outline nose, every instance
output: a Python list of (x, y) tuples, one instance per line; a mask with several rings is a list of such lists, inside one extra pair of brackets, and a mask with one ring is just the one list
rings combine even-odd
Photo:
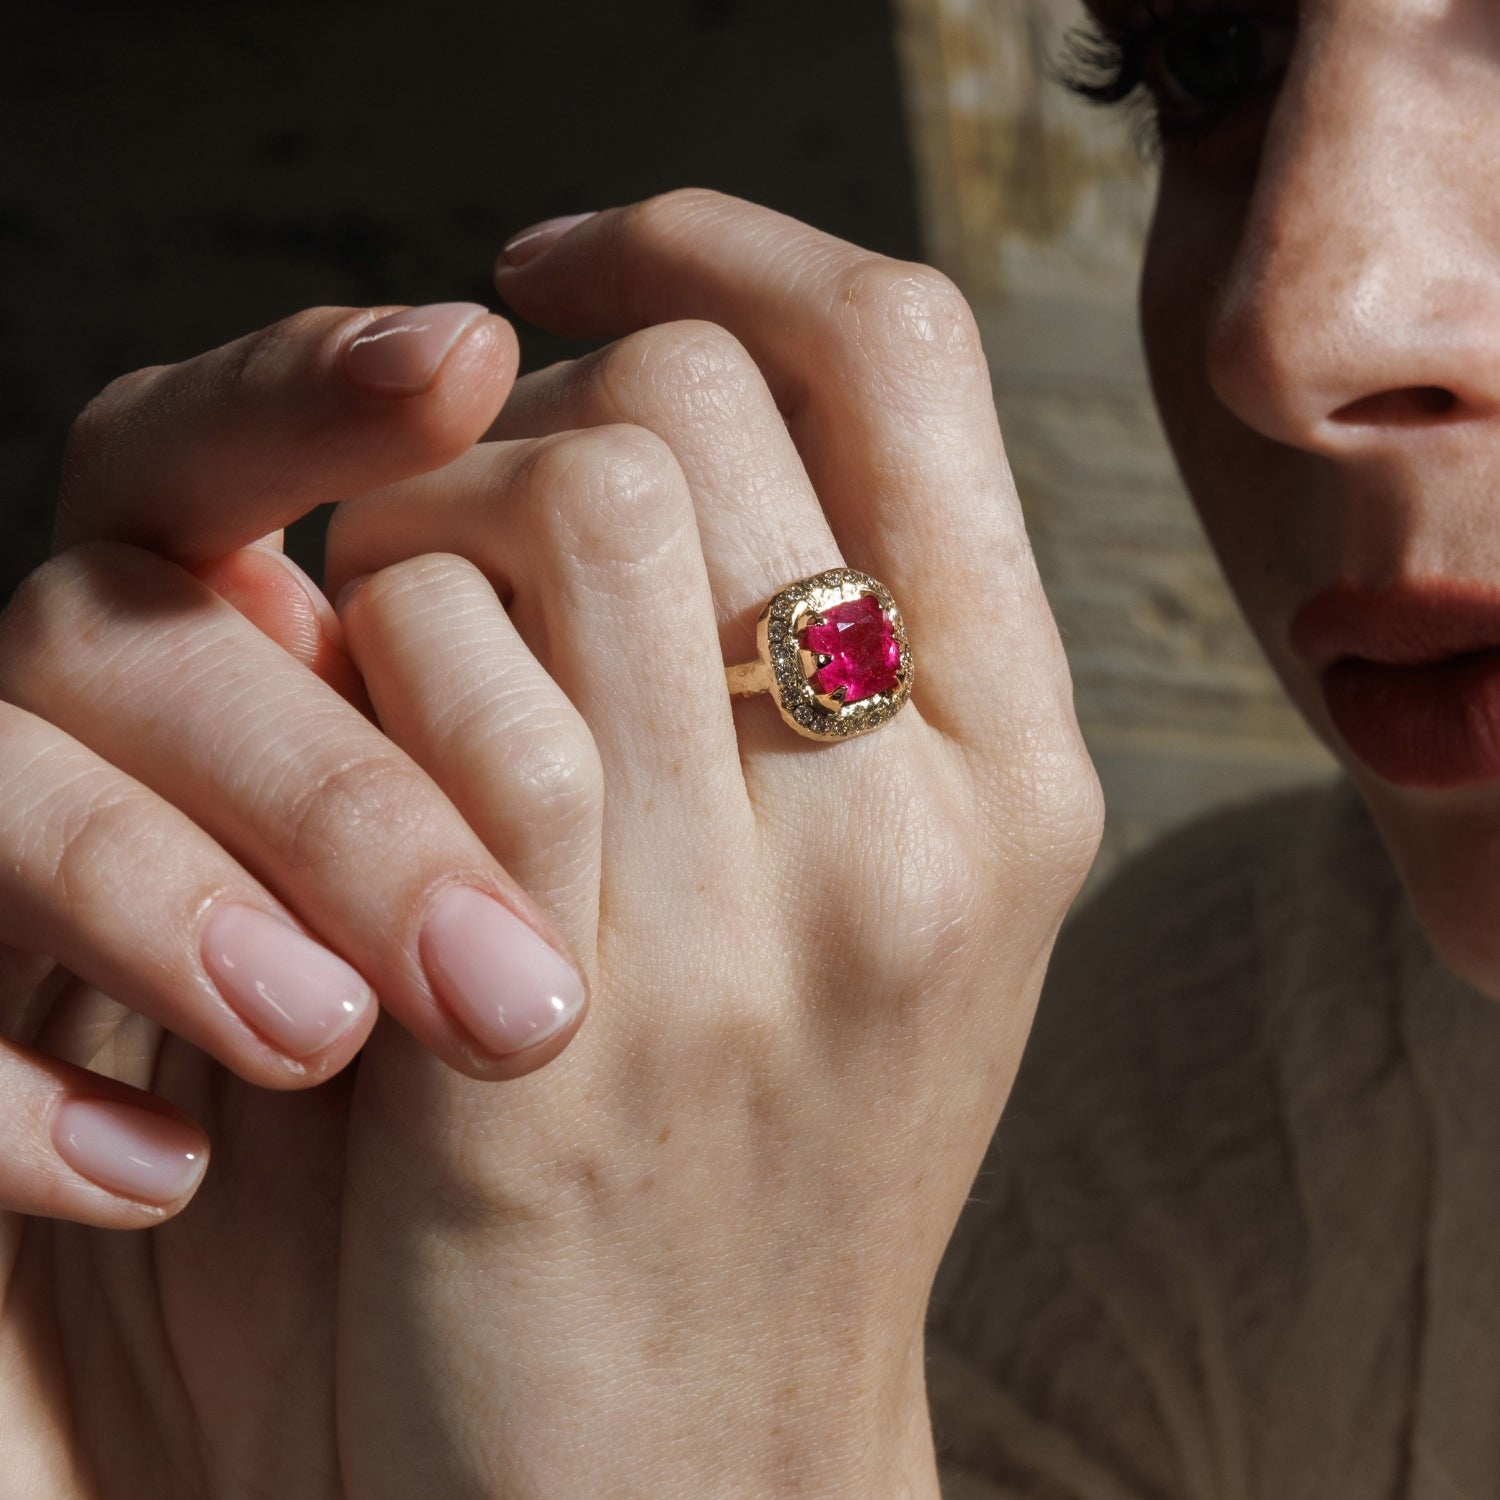
[(1471, 5), (1434, 6), (1422, 0), (1353, 0), (1302, 38), (1273, 112), (1236, 249), (1211, 311), (1207, 348), (1210, 383), (1221, 401), (1244, 423), (1276, 441), (1318, 453), (1345, 455), (1444, 425), (1500, 412), (1500, 145), (1491, 129), (1499, 70), (1494, 38), (1477, 43)]

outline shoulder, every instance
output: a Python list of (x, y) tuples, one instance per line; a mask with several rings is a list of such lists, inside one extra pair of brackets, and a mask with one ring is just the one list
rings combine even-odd
[(1327, 1008), (1358, 989), (1363, 1010), (1380, 1017), (1386, 972), (1395, 968), (1389, 915), (1400, 889), (1355, 793), (1344, 782), (1270, 798), (1201, 819), (1133, 860), (1063, 929), (1018, 1081), (939, 1279), (934, 1309), (934, 1401), (939, 1429), (957, 1466), (1008, 1479), (1027, 1494), (1089, 1494), (1093, 1470), (1111, 1477), (1099, 1494), (1223, 1493), (1208, 1472), (1209, 1433), (1227, 1419), (1215, 1378), (1242, 1385), (1259, 1340), (1273, 1338), (1280, 1277), (1297, 1274), (1303, 1229), (1287, 1140), (1301, 1127), (1289, 1108), (1289, 1072), (1320, 1051)]

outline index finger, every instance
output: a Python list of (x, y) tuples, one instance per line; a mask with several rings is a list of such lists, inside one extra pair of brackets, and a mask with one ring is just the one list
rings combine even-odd
[[(725, 327), (751, 352), (775, 397), (847, 560), (887, 583), (904, 613), (919, 662), (917, 691), (924, 715), (957, 738), (993, 746), (996, 733), (1036, 743), (1039, 734), (1076, 736), (1065, 660), (1035, 570), (995, 414), (988, 370), (973, 317), (954, 285), (931, 268), (875, 255), (777, 213), (713, 193), (690, 189), (596, 215), (560, 234), (520, 236), (496, 267), (496, 285), (513, 308), (535, 323), (569, 335), (609, 338), (669, 319), (705, 319)], [(520, 436), (551, 393), (540, 379), (535, 403), (524, 381), (491, 433)]]
[(126, 541), (189, 565), (222, 556), (292, 522), (318, 505), (442, 466), (477, 441), (509, 393), (519, 357), (510, 325), (475, 303), (450, 303), (404, 310), (323, 308), (311, 309), (183, 363), (142, 370), (115, 381), (83, 411), (69, 435), (54, 543), (58, 550), (86, 540)]

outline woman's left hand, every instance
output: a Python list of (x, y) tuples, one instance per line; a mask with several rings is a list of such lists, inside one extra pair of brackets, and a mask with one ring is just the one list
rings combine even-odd
[[(683, 192), (525, 241), (531, 257), (500, 269), (501, 292), (527, 317), (567, 333), (618, 338), (601, 352), (521, 381), (486, 443), (444, 470), (342, 506), (330, 533), (330, 585), (371, 574), (340, 609), (348, 644), (385, 730), (446, 789), (493, 852), (553, 917), (588, 971), (594, 1010), (569, 1052), (538, 1076), (494, 1090), (457, 1077), (389, 1027), (365, 1051), (351, 1119), (340, 1318), (349, 1361), (343, 1417), (379, 1437), (344, 1474), (351, 1493), (537, 1496), (935, 1494), (923, 1390), (923, 1318), (931, 1279), (1010, 1086), (1055, 932), (1092, 859), (1101, 820), (1097, 785), (1076, 729), (1067, 670), (1030, 556), (973, 322), (959, 295), (936, 272), (867, 254), (768, 212), (710, 194)], [(763, 698), (731, 708), (722, 666), (753, 657), (756, 612), (781, 585), (845, 562), (884, 581), (905, 613), (917, 666), (913, 702), (878, 733), (832, 746), (798, 739)], [(598, 757), (506, 758), (530, 705), (506, 687), (526, 651), (561, 685), (592, 731)], [(533, 789), (529, 816), (490, 798), (486, 767)]]

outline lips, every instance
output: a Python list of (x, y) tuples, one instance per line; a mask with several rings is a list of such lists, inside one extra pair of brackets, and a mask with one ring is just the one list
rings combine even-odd
[(1436, 788), (1500, 784), (1500, 590), (1444, 579), (1377, 590), (1342, 582), (1312, 598), (1297, 612), (1288, 634), (1294, 650), (1320, 675), (1325, 701), (1335, 725), (1353, 753), (1380, 777), (1400, 786)]

